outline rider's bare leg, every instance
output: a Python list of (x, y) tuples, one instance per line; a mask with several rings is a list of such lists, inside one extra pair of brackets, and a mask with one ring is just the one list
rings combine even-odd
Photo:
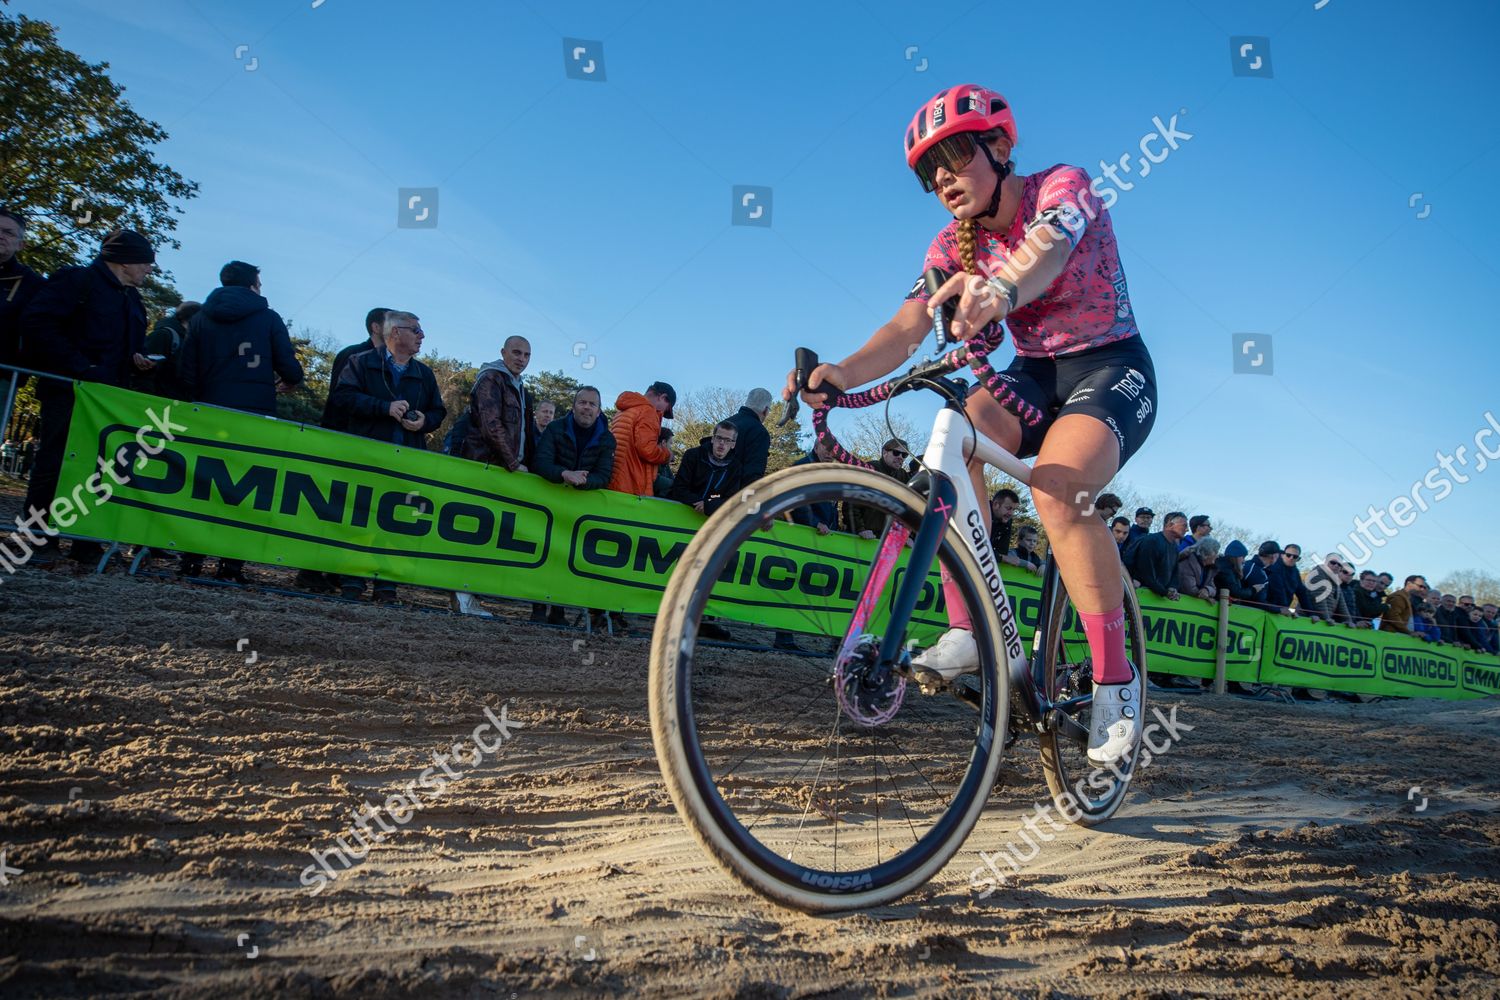
[(1085, 414), (1070, 414), (1060, 417), (1048, 431), (1034, 466), (1031, 486), (1033, 503), (1046, 532), (1069, 596), (1083, 623), (1095, 667), (1095, 679), (1102, 683), (1122, 683), (1130, 679), (1130, 668), (1126, 659), (1123, 613), (1123, 587), (1118, 548), (1102, 518), (1093, 510), (1092, 501), (1118, 470), (1119, 445), (1113, 431), (1099, 419)]

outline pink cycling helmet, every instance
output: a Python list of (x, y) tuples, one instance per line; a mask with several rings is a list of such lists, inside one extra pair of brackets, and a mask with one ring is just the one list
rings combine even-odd
[(908, 167), (914, 169), (920, 157), (934, 144), (946, 137), (962, 132), (983, 132), (999, 127), (1007, 133), (1013, 147), (1018, 141), (1014, 116), (1008, 102), (996, 91), (973, 84), (963, 84), (940, 92), (922, 106), (915, 115), (905, 135), (905, 145)]

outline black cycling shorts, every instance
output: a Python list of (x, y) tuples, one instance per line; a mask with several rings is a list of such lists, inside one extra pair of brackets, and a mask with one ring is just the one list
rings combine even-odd
[[(1048, 430), (1061, 414), (1086, 413), (1106, 424), (1114, 433), (1120, 445), (1119, 466), (1123, 466), (1147, 439), (1155, 420), (1157, 406), (1156, 383), (1152, 359), (1140, 335), (1120, 341), (1053, 358), (1016, 357), (1006, 370), (996, 373), (1013, 395), (1043, 413), (1043, 419), (1032, 424), (1021, 419), (1022, 440), (1017, 457), (1028, 458), (1037, 455)], [(1019, 404), (1002, 400), (1000, 405), (1020, 417)], [(981, 386), (975, 386), (974, 392), (988, 391)]]

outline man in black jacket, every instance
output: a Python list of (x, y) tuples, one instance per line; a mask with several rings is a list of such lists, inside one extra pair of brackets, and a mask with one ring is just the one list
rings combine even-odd
[[(17, 364), (21, 361), (19, 346), (20, 335), (19, 318), (25, 307), (46, 282), (38, 273), (18, 260), (17, 254), (25, 245), (25, 220), (16, 214), (0, 208), (0, 364)], [(9, 372), (4, 381), (9, 382)]]
[[(258, 267), (241, 261), (230, 261), (220, 271), (221, 287), (213, 291), (189, 324), (188, 331), (177, 356), (177, 378), (189, 400), (266, 416), (276, 416), (276, 395), (301, 383), (304, 375), (284, 323), (262, 295)], [(242, 560), (220, 557), (216, 578), (245, 584), (251, 582), (244, 573)], [(184, 553), (182, 574), (195, 577), (201, 572), (202, 556)]]
[[(874, 539), (884, 532), (888, 516), (875, 507), (846, 500), (842, 505), (846, 531), (866, 539)], [(910, 449), (902, 439), (892, 438), (883, 445), (880, 460), (875, 463), (876, 470), (903, 483), (908, 482), (911, 476), (904, 464), (910, 456)]]
[[(580, 490), (598, 490), (608, 486), (613, 470), (617, 442), (601, 416), (601, 397), (598, 389), (592, 386), (581, 386), (575, 392), (571, 411), (565, 417), (551, 421), (543, 432), (536, 448), (534, 472), (551, 482), (568, 485)], [(534, 603), (531, 619), (535, 623), (565, 624), (566, 619), (563, 607)]]
[(415, 358), (426, 335), (413, 313), (391, 310), (383, 321), (383, 348), (357, 353), (349, 360), (332, 391), (334, 407), (347, 415), (346, 429), (355, 435), (413, 448), (424, 449), (426, 436), (436, 430), (446, 418), (446, 408), (431, 369)]
[(220, 270), (221, 287), (212, 292), (191, 322), (177, 361), (178, 376), (191, 400), (268, 416), (276, 416), (276, 395), (300, 384), (304, 375), (284, 323), (262, 295), (258, 268), (245, 262), (231, 261)]
[(688, 505), (700, 513), (711, 516), (741, 486), (740, 469), (736, 461), (737, 433), (736, 425), (726, 419), (715, 427), (711, 436), (701, 439), (700, 446), (685, 451), (668, 495), (669, 499)]
[(383, 327), (386, 316), (391, 310), (385, 307), (377, 307), (368, 311), (365, 322), (366, 339), (344, 348), (336, 355), (330, 370), (329, 389), (321, 424), (324, 428), (347, 431), (347, 414), (334, 406), (333, 391), (350, 359), (355, 355), (370, 350), (382, 351), (384, 347)]
[[(438, 428), (446, 418), (446, 410), (432, 370), (415, 358), (425, 337), (418, 318), (412, 313), (391, 309), (382, 324), (383, 348), (356, 353), (348, 362), (332, 392), (334, 408), (347, 415), (347, 432), (382, 442), (424, 450), (426, 436)], [(377, 603), (394, 603), (397, 599), (395, 582), (382, 578), (375, 583), (374, 598)], [(340, 583), (344, 597), (358, 600), (363, 595), (364, 579), (345, 576)]]
[(1284, 611), (1289, 610), (1293, 599), (1297, 600), (1299, 609), (1310, 609), (1317, 603), (1303, 583), (1298, 567), (1301, 555), (1300, 545), (1290, 543), (1276, 553), (1277, 557), (1266, 569), (1269, 581), (1264, 601), (1276, 610)]
[[(154, 366), (142, 353), (147, 318), (138, 290), (150, 275), (156, 255), (144, 235), (121, 229), (105, 236), (99, 256), (88, 266), (59, 268), (33, 297), (21, 316), (21, 340), (30, 366), (64, 377), (126, 388), (133, 372), (151, 370)], [(72, 383), (57, 379), (40, 379), (36, 388), (41, 411), (41, 441), (25, 502), (27, 510), (49, 510), (55, 497), (74, 400)], [(96, 542), (76, 542), (71, 556), (82, 563), (97, 559), (102, 550)], [(56, 555), (56, 542), (49, 538), (33, 553), (32, 562), (50, 562)]]
[(737, 436), (735, 448), (735, 461), (741, 467), (740, 483), (746, 487), (765, 475), (770, 446), (770, 435), (763, 425), (772, 404), (771, 392), (763, 388), (757, 388), (750, 391), (743, 406), (726, 421), (734, 426)]
[(179, 354), (186, 339), (189, 324), (201, 309), (203, 304), (192, 301), (183, 301), (172, 311), (160, 318), (146, 338), (143, 353), (157, 363), (153, 370), (138, 377), (135, 384), (137, 390), (172, 399), (188, 399), (188, 394), (178, 377)]
[(1147, 534), (1139, 539), (1128, 555), (1128, 567), (1137, 586), (1143, 586), (1155, 593), (1170, 600), (1177, 600), (1179, 595), (1176, 588), (1178, 544), (1187, 532), (1187, 517), (1181, 512), (1175, 511), (1167, 514), (1161, 531)]

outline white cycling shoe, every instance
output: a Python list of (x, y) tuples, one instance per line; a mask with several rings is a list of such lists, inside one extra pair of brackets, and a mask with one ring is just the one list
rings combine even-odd
[(913, 658), (912, 666), (918, 670), (926, 670), (937, 674), (949, 682), (962, 674), (976, 672), (979, 665), (978, 647), (972, 631), (953, 627), (941, 637), (938, 642)]
[(1089, 762), (1097, 767), (1110, 768), (1117, 766), (1136, 745), (1141, 726), (1142, 682), (1140, 672), (1131, 664), (1132, 678), (1129, 682), (1114, 684), (1094, 684), (1088, 750)]

